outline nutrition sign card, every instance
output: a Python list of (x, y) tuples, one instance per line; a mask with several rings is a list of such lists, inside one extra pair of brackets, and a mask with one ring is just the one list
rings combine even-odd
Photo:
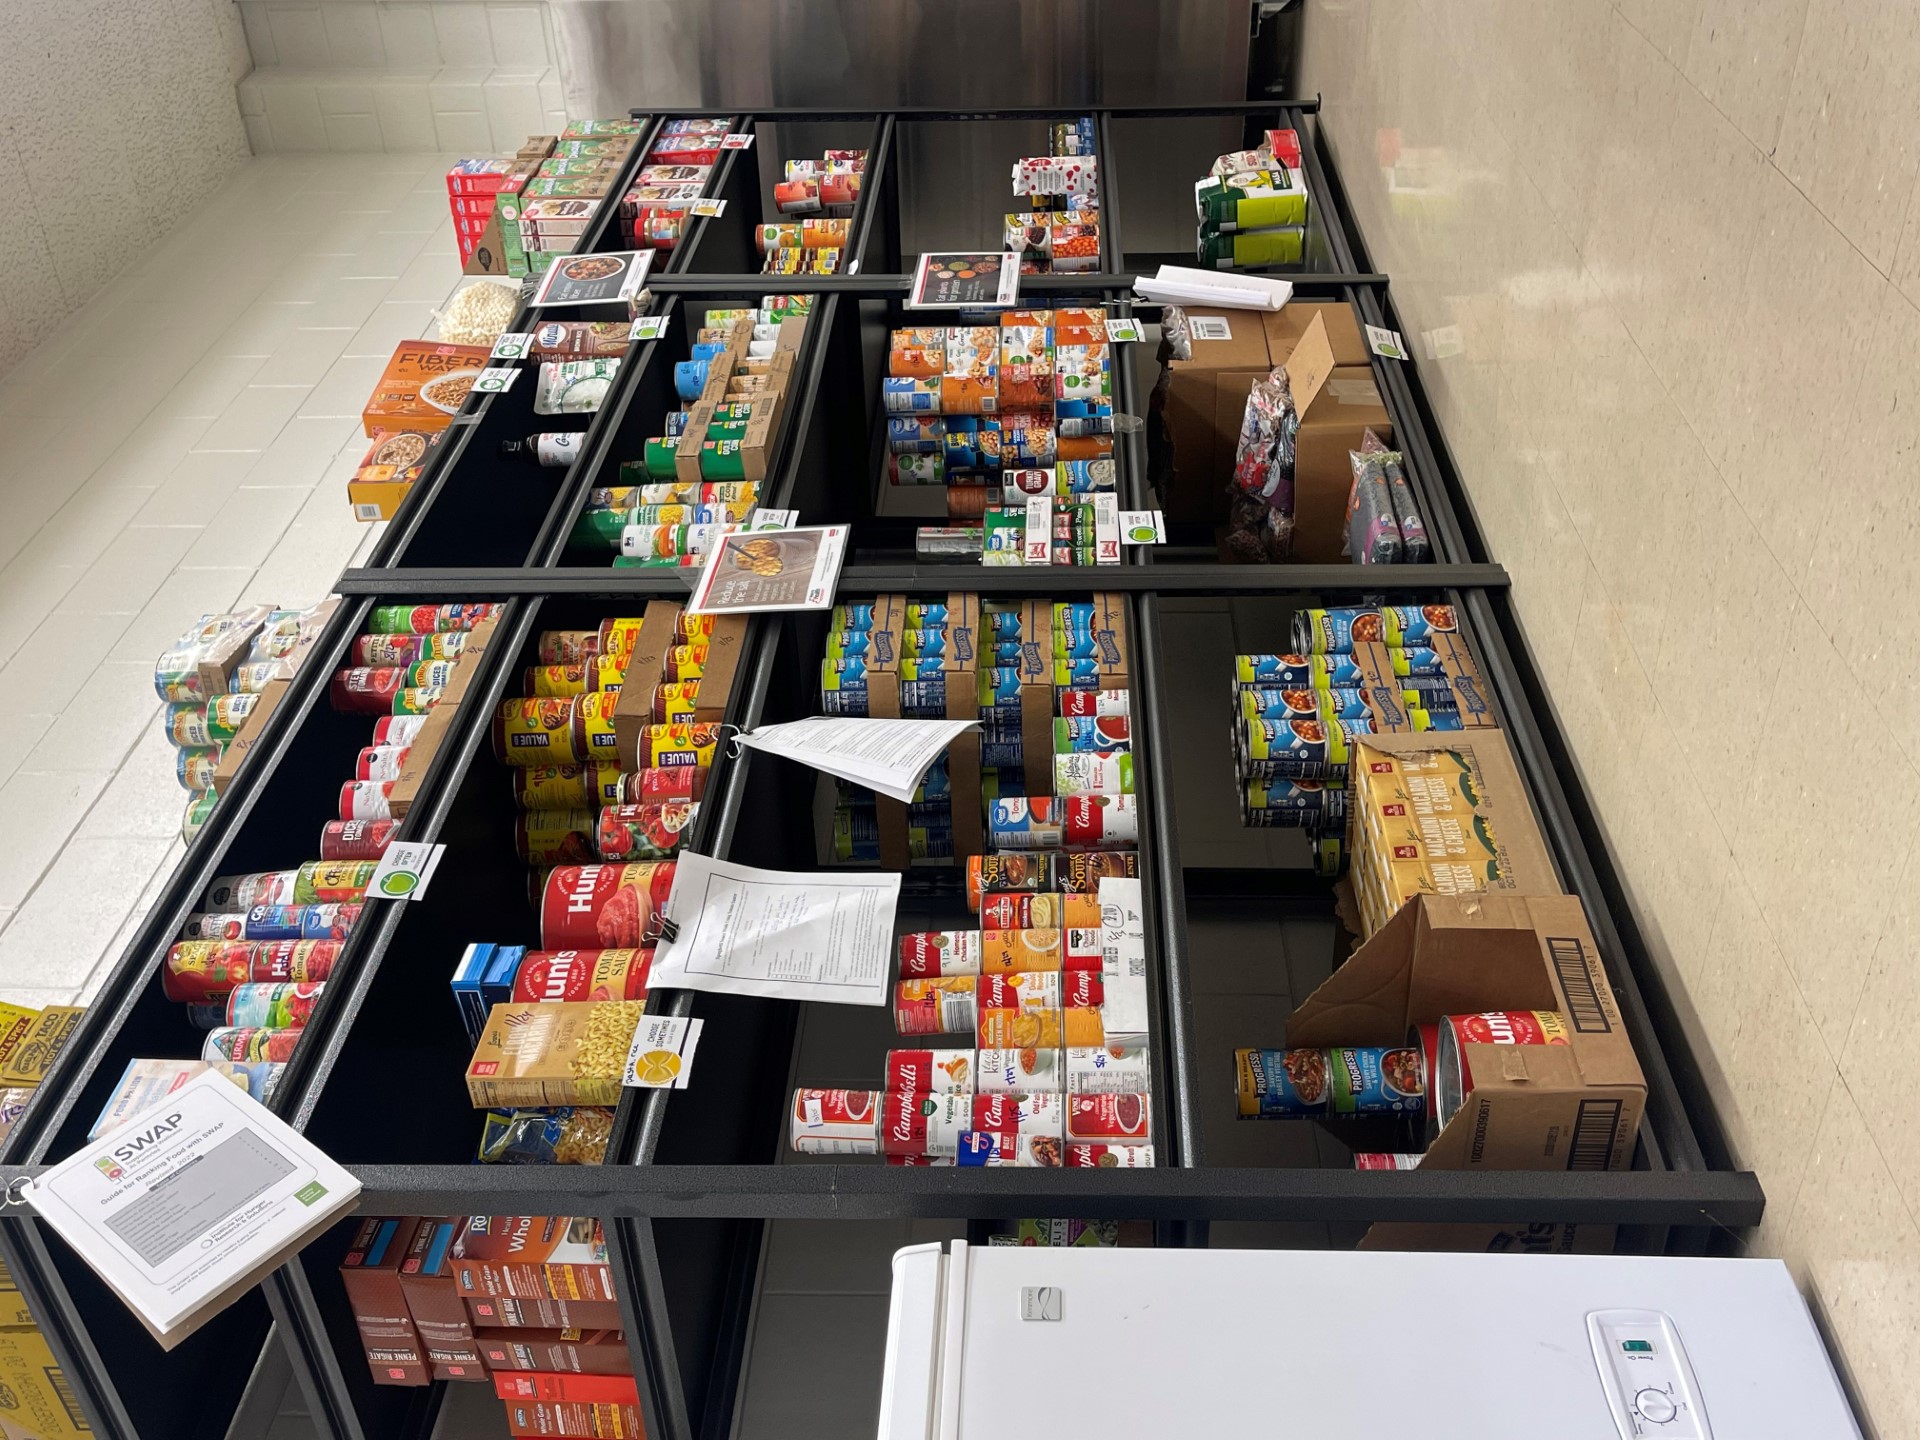
[(686, 610), (690, 613), (736, 613), (830, 608), (845, 552), (847, 527), (834, 526), (728, 532), (724, 534), (701, 572)]
[(361, 1187), (356, 1179), (222, 1075), (209, 1071), (43, 1174), (26, 1189), (26, 1200), (134, 1312), (165, 1349), (170, 1349), (244, 1293), (353, 1205)]
[(584, 255), (556, 261), (545, 273), (531, 302), (534, 307), (584, 305), (626, 301), (639, 291), (649, 273), (654, 251), (644, 250), (633, 252), (615, 252)]
[(979, 253), (922, 253), (917, 266), (907, 308), (1007, 307), (1013, 305), (1018, 292), (1020, 257), (1017, 252), (983, 252)]

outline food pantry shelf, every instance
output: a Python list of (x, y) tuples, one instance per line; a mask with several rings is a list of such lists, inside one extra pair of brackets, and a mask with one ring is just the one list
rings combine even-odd
[[(756, 149), (727, 155), (713, 178), (729, 204), (683, 237), (652, 288), (668, 337), (632, 350), (572, 469), (558, 476), (503, 460), (497, 445), (542, 429), (523, 387), (470, 401), (461, 429), (395, 523), (374, 569), (350, 572), (323, 652), (338, 655), (373, 602), (504, 601), (499, 633), (401, 834), (453, 845), (426, 901), (371, 904), (273, 1103), (365, 1182), (364, 1213), (568, 1214), (603, 1218), (648, 1433), (683, 1440), (756, 1416), (755, 1364), (774, 1365), (770, 1316), (801, 1290), (781, 1247), (783, 1221), (924, 1220), (927, 1232), (982, 1238), (989, 1223), (1043, 1214), (1154, 1221), (1162, 1244), (1347, 1244), (1367, 1220), (1617, 1225), (1621, 1249), (1696, 1251), (1716, 1226), (1753, 1224), (1762, 1201), (1753, 1176), (1709, 1167), (1711, 1119), (1676, 1088), (1636, 979), (1642, 957), (1608, 911), (1615, 893), (1574, 821), (1535, 690), (1511, 655), (1503, 570), (1486, 562), (1412, 366), (1371, 362), (1444, 564), (1399, 567), (1206, 564), (1202, 536), (1096, 571), (901, 564), (902, 533), (876, 505), (877, 356), (896, 326), (912, 249), (978, 244), (979, 218), (1009, 207), (998, 159), (931, 210), (916, 209), (911, 137), (975, 118), (953, 112), (772, 112), (734, 118)], [(870, 1083), (890, 1028), (828, 1007), (656, 990), (649, 1011), (711, 1018), (692, 1088), (622, 1097), (600, 1170), (471, 1167), (476, 1115), (460, 1082), (470, 1049), (445, 981), (468, 942), (537, 942), (505, 774), (493, 758), (488, 721), (519, 683), (541, 631), (586, 628), (686, 592), (685, 571), (615, 570), (568, 540), (593, 488), (609, 485), (674, 405), (672, 374), (700, 314), (779, 291), (820, 295), (795, 364), (798, 390), (771, 448), (771, 503), (855, 527), (839, 599), (883, 594), (1080, 597), (1118, 592), (1129, 615), (1154, 1035), (1153, 1122), (1161, 1166), (1118, 1173), (1004, 1169), (929, 1170), (792, 1157), (781, 1121), (795, 1084)], [(1219, 657), (1279, 645), (1297, 608), (1370, 595), (1451, 600), (1486, 679), (1558, 868), (1585, 903), (1649, 1082), (1648, 1110), (1633, 1171), (1363, 1174), (1344, 1167), (1357, 1132), (1226, 1120), (1233, 1047), (1277, 1043), (1285, 1010), (1344, 953), (1329, 894), (1289, 836), (1237, 827), (1230, 774), (1210, 767), (1228, 690)], [(320, 1431), (359, 1440), (427, 1434), (445, 1396), (371, 1385), (335, 1269), (346, 1239), (338, 1228), (183, 1349), (164, 1356), (127, 1331), (128, 1317), (35, 1221), (7, 1215), (0, 1243), (105, 1435), (193, 1435), (191, 1415), (231, 1413), (246, 1366), (277, 1321)], [(241, 778), (175, 876), (48, 1086), (58, 1090), (5, 1146), (10, 1171), (70, 1152), (127, 1057), (178, 1048), (179, 1017), (152, 982), (175, 926), (215, 875), (279, 865), (358, 735), (325, 707), (326, 661), (307, 667)], [(1158, 162), (1152, 135), (1253, 134), (1288, 119), (1301, 131), (1313, 221), (1297, 294), (1377, 323), (1386, 313), (1307, 128), (1312, 106), (1092, 111), (1103, 170), (1102, 273), (1028, 277), (1031, 303), (1125, 305), (1132, 272), (1187, 220), (1185, 161)], [(861, 273), (776, 279), (751, 273), (772, 164), (855, 137), (873, 153), (850, 239)], [(786, 762), (721, 749), (689, 848), (789, 869), (815, 866), (811, 780)], [(725, 719), (745, 725), (815, 713), (824, 616), (751, 619)], [(970, 919), (951, 877), (912, 877), (901, 910), (906, 929)], [(1143, 346), (1115, 371), (1116, 409), (1142, 414), (1153, 377)], [(1127, 436), (1117, 458), (1128, 504), (1149, 503), (1144, 442)], [(1076, 112), (998, 112), (1012, 136)], [(398, 1082), (411, 1098), (405, 1125), (378, 1124)], [(579, 248), (623, 249), (603, 220)], [(874, 1376), (857, 1364), (844, 1377), (854, 1394)]]

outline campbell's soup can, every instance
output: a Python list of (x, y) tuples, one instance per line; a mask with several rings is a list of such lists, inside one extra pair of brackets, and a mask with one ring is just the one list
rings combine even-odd
[(1005, 930), (1077, 928), (1099, 928), (1101, 923), (1098, 896), (1087, 894), (1067, 894), (1062, 892), (1000, 891), (982, 895), (978, 908), (983, 930)]
[(618, 804), (656, 804), (674, 800), (697, 801), (703, 797), (710, 771), (704, 767), (684, 765), (650, 767), (620, 775)]
[(1130, 715), (1130, 698), (1128, 690), (1110, 689), (1068, 690), (1059, 692), (1059, 715), (1066, 718), (1089, 717), (1107, 719), (1116, 718), (1124, 720)]
[(1116, 846), (1133, 846), (1137, 841), (1137, 813), (1133, 795), (1076, 795), (1072, 796), (998, 799), (992, 802), (987, 820), (992, 841), (997, 848), (1094, 850)]
[(969, 1049), (896, 1049), (887, 1051), (885, 1059), (885, 1093), (907, 1092), (923, 1095), (950, 1094), (972, 1094), (977, 1087), (976, 1051)]
[(987, 1009), (979, 1008), (975, 1031), (975, 1044), (980, 1048), (1021, 1049), (1052, 1049), (1098, 1047), (1105, 1043), (1101, 1012), (1096, 1006), (1065, 1009)]
[(655, 922), (671, 892), (675, 867), (672, 861), (617, 864), (558, 865), (547, 875), (540, 888), (541, 942), (543, 949), (588, 948), (637, 948), (651, 943)]
[(1152, 1168), (1154, 1164), (1154, 1152), (1152, 1144), (1138, 1144), (1070, 1143), (1065, 1147), (1066, 1153), (1065, 1163), (1067, 1168)]
[(203, 1044), (201, 1059), (209, 1062), (226, 1061), (238, 1063), (270, 1062), (281, 1063), (290, 1059), (303, 1033), (301, 1029), (283, 1028), (223, 1027), (209, 1032)]
[(399, 822), (387, 820), (364, 820), (330, 821), (324, 826), (320, 844), (320, 855), (323, 860), (337, 861), (356, 860), (379, 860), (399, 828)]
[(1434, 1084), (1437, 1126), (1444, 1128), (1475, 1087), (1467, 1045), (1516, 1046), (1569, 1045), (1571, 1035), (1563, 1015), (1555, 1011), (1489, 1011), (1483, 1013), (1442, 1017), (1438, 1025), (1437, 1068)]
[(354, 781), (342, 784), (339, 803), (339, 818), (343, 820), (386, 820), (391, 818), (389, 800), (395, 781)]
[(979, 1011), (973, 976), (953, 976), (938, 978), (901, 979), (895, 986), (894, 1008), (896, 1028), (901, 1035), (946, 1034), (974, 1031)]
[(228, 996), (225, 1009), (225, 1025), (237, 1027), (282, 1028), (300, 1028), (308, 1023), (324, 989), (322, 982), (250, 983), (237, 986)]
[(1062, 975), (1058, 972), (1023, 972), (1012, 974), (983, 974), (975, 983), (976, 1002), (980, 1010), (1016, 1010), (1037, 1011), (1059, 1009), (1062, 1003)]
[(385, 715), (376, 720), (373, 733), (373, 743), (377, 746), (399, 746), (410, 745), (423, 726), (425, 717), (404, 715)]
[(376, 714), (393, 713), (395, 698), (407, 685), (407, 670), (402, 666), (357, 666), (337, 671), (330, 682), (329, 696), (333, 708), (340, 712)]
[(398, 781), (411, 746), (365, 746), (359, 753), (356, 764), (356, 779), (362, 781)]
[(1072, 1048), (1065, 1051), (1065, 1078), (1067, 1091), (1072, 1094), (1131, 1093), (1145, 1094), (1151, 1091), (1151, 1069), (1148, 1049), (1145, 1044), (1116, 1044), (1095, 1047)]
[(833, 1089), (804, 1089), (796, 1091), (790, 1113), (790, 1142), (795, 1152), (809, 1154), (881, 1154), (880, 1119), (883, 1092)]
[(1371, 1170), (1402, 1171), (1415, 1169), (1423, 1157), (1418, 1153), (1356, 1152), (1353, 1156), (1356, 1170)]
[(516, 1003), (645, 1000), (653, 949), (622, 948), (618, 949), (535, 951), (528, 953), (517, 970), (511, 999)]
[(977, 976), (981, 969), (981, 936), (979, 931), (950, 931), (946, 932), (917, 932), (901, 935), (899, 945), (900, 962), (899, 973), (901, 979), (965, 976)]
[(600, 858), (607, 861), (663, 860), (677, 853), (685, 835), (697, 818), (698, 804), (690, 801), (668, 801), (654, 804), (624, 804), (604, 807), (600, 812), (595, 841)]
[[(962, 1156), (963, 1137), (971, 1133), (994, 1136), (1002, 1160), (1009, 1149), (1015, 1149), (1014, 1163), (1022, 1163), (1016, 1149), (1039, 1139), (1052, 1142), (1052, 1165), (1061, 1165), (1064, 1116), (1061, 1095), (1043, 1092), (1026, 1095), (959, 1093), (929, 1094), (911, 1090), (886, 1091), (881, 1098), (881, 1143), (884, 1153), (905, 1155)], [(1024, 1163), (1041, 1164), (1050, 1162), (1035, 1156)]]
[(1066, 1139), (1071, 1142), (1116, 1145), (1146, 1144), (1150, 1141), (1150, 1103), (1146, 1094), (1122, 1092), (1069, 1094), (1065, 1104)]
[(576, 746), (573, 714), (575, 699), (552, 697), (513, 697), (502, 701), (492, 721), (492, 743), (496, 759), (508, 765), (535, 767), (571, 766), (582, 762), (582, 754)]
[(1058, 929), (1008, 929), (990, 928), (979, 931), (981, 972), (985, 975), (1002, 976), (1059, 972), (1064, 969), (1064, 933)]

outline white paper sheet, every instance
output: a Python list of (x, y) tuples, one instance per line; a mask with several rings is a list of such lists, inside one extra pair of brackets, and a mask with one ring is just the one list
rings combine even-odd
[(926, 720), (819, 716), (788, 723), (764, 726), (738, 737), (743, 745), (787, 758), (860, 785), (908, 804), (928, 770), (959, 734), (979, 722), (967, 720)]
[(675, 938), (657, 945), (649, 985), (847, 1004), (880, 1005), (889, 1000), (894, 964), (893, 933), (900, 888), (899, 874), (799, 873), (761, 870), (695, 854), (680, 855), (665, 913), (678, 929)]

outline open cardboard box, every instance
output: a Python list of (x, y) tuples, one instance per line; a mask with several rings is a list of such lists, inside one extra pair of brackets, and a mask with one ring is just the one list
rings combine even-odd
[(1305, 563), (1337, 564), (1349, 558), (1342, 553), (1348, 499), (1352, 488), (1351, 452), (1360, 450), (1367, 430), (1391, 444), (1392, 423), (1368, 366), (1342, 366), (1338, 362), (1322, 316), (1314, 316), (1284, 365), (1300, 424), (1295, 439), (1293, 559)]

